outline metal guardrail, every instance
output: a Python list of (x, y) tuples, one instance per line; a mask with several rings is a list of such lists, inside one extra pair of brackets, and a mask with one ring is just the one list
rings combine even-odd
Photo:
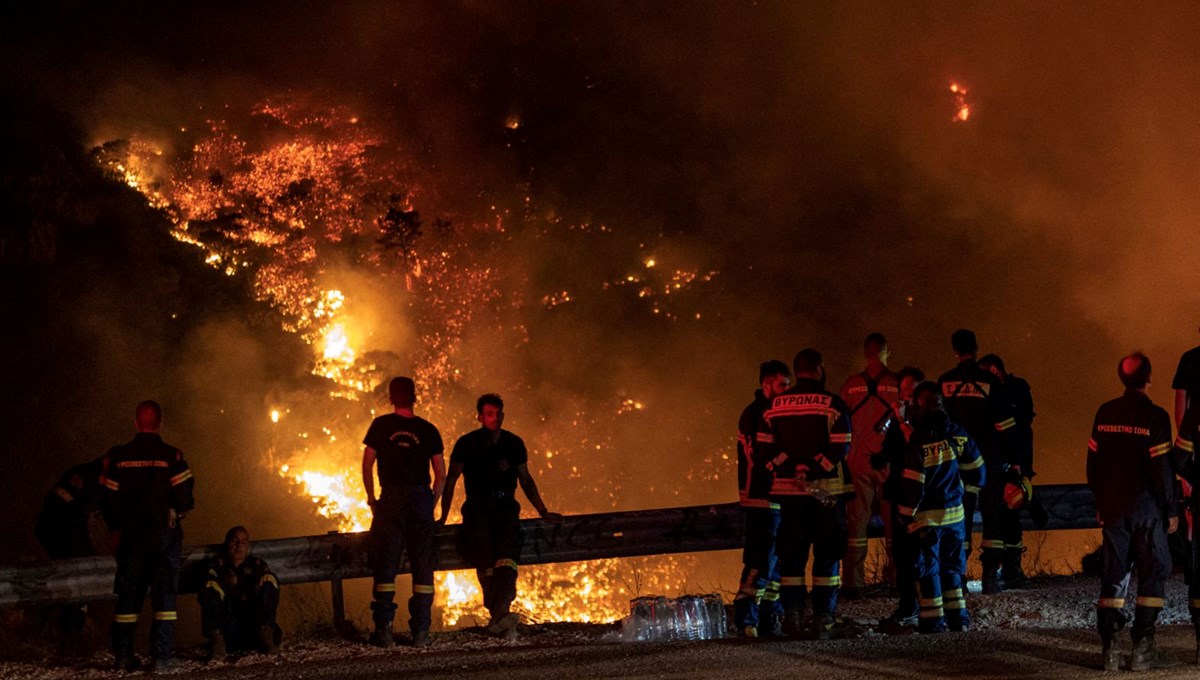
[[(737, 503), (664, 509), (568, 516), (558, 523), (538, 519), (522, 521), (524, 540), (521, 564), (539, 564), (742, 548), (744, 519)], [(0, 566), (0, 609), (98, 601), (111, 598), (116, 560), (106, 556)], [(334, 534), (256, 541), (252, 553), (268, 562), (281, 584), (332, 581), (336, 611), (342, 579), (370, 577), (366, 533)], [(1041, 485), (1036, 489), (1049, 518), (1046, 530), (1097, 528), (1093, 496), (1085, 485)], [(197, 593), (206, 580), (202, 564), (221, 548), (220, 544), (190, 548), (185, 552), (180, 581), (180, 594)], [(469, 569), (455, 548), (456, 526), (446, 526), (437, 531), (438, 570)], [(1027, 517), (1022, 518), (1026, 529), (1035, 529)], [(400, 573), (410, 571), (406, 560)], [(976, 530), (983, 524), (976, 518)]]

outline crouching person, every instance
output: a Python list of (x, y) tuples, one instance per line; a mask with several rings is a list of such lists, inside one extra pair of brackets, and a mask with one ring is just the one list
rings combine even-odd
[(965, 430), (951, 420), (942, 408), (940, 391), (936, 383), (926, 382), (917, 386), (913, 396), (912, 433), (909, 439), (900, 492), (899, 517), (919, 548), (916, 566), (919, 611), (919, 632), (927, 633), (968, 630), (969, 616), (963, 593), (966, 557), (964, 549), (965, 535), (963, 499), (963, 484), (982, 488), (985, 472), (979, 450)]
[(282, 631), (276, 623), (276, 616), (279, 600), (278, 582), (265, 561), (250, 555), (251, 542), (248, 532), (243, 526), (235, 526), (227, 532), (221, 554), (207, 562), (207, 580), (199, 595), (202, 631), (208, 640), (209, 660), (223, 661), (229, 651), (257, 651), (268, 654), (278, 654)]

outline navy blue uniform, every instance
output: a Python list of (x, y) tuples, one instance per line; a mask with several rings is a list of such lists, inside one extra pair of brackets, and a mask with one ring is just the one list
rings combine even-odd
[(202, 631), (208, 636), (219, 631), (230, 650), (251, 650), (257, 647), (261, 628), (268, 627), (274, 629), (275, 645), (280, 644), (281, 632), (275, 620), (279, 599), (279, 584), (266, 562), (252, 555), (236, 566), (224, 556), (211, 558), (205, 565), (207, 581), (198, 596), (201, 612)]
[(759, 442), (763, 455), (774, 475), (770, 498), (781, 505), (781, 517), (777, 545), (780, 564), (781, 597), (786, 617), (793, 621), (802, 615), (807, 603), (809, 591), (805, 578), (810, 549), (812, 553), (812, 610), (814, 623), (827, 629), (832, 625), (841, 580), (839, 570), (847, 539), (845, 500), (853, 491), (845, 461), (851, 441), (849, 410), (841, 398), (825, 390), (819, 381), (799, 378), (793, 387), (773, 399), (771, 406), (764, 414)]
[[(55, 560), (91, 556), (95, 554), (90, 535), (90, 516), (97, 506), (100, 494), (100, 460), (75, 466), (64, 474), (46, 496), (36, 522), (35, 535), (50, 558)], [(64, 605), (59, 611), (59, 621), (64, 643), (76, 641), (86, 625), (87, 605), (83, 604)]]
[(1176, 514), (1172, 500), (1174, 471), (1171, 461), (1171, 421), (1166, 411), (1152, 403), (1148, 396), (1138, 390), (1127, 390), (1123, 396), (1103, 404), (1097, 412), (1088, 445), (1087, 480), (1095, 497), (1099, 517), (1103, 525), (1101, 592), (1097, 607), (1099, 633), (1106, 644), (1125, 621), (1122, 614), (1131, 565), (1137, 568), (1138, 595), (1132, 632), (1135, 643), (1144, 638), (1152, 638), (1157, 617), (1164, 603), (1165, 582), (1171, 572), (1171, 560), (1167, 544), (1166, 521)]
[[(1187, 411), (1180, 426), (1178, 434), (1175, 440), (1172, 454), (1173, 470), (1192, 486), (1193, 492), (1189, 501), (1193, 517), (1200, 517), (1200, 495), (1194, 491), (1200, 484), (1200, 467), (1197, 463), (1195, 455), (1196, 442), (1200, 440), (1200, 409), (1192, 409)], [(1200, 640), (1200, 575), (1195, 573), (1196, 565), (1200, 565), (1200, 542), (1194, 537), (1190, 544), (1192, 570), (1189, 582), (1189, 607), (1198, 642)]]
[(515, 497), (519, 467), (527, 463), (527, 450), (520, 437), (502, 428), (495, 435), (484, 427), (463, 435), (456, 441), (451, 456), (451, 464), (461, 464), (466, 496), (462, 508), (463, 521), (458, 537), (458, 548), (463, 557), (475, 567), (486, 607), (495, 621), (508, 614), (516, 595), (516, 583), (522, 540), (519, 518), (520, 506)]
[[(1032, 423), (1036, 414), (1030, 385), (1023, 379), (1010, 374), (1003, 383), (1004, 395), (1008, 404), (1008, 412), (1014, 424), (1007, 432), (1011, 451), (1010, 464), (1019, 468), (1022, 476), (1028, 478), (1035, 477), (1033, 457), (1033, 436)], [(1005, 504), (1001, 509), (1001, 536), (1004, 542), (1003, 572), (1006, 580), (1012, 582), (1023, 581), (1022, 559), (1025, 549), (1023, 542), (1023, 531), (1020, 520), (1021, 510), (1012, 510)]]
[(390, 629), (397, 606), (395, 602), (395, 580), (403, 553), (407, 549), (412, 575), (412, 594), (408, 602), (410, 631), (428, 631), (431, 624), (431, 610), (433, 601), (434, 547), (434, 495), (431, 487), (430, 460), (444, 453), (444, 445), (438, 429), (423, 418), (392, 413), (375, 418), (363, 440), (365, 446), (375, 451), (381, 494), (374, 506), (370, 535), (370, 556), (374, 578), (372, 610), (376, 629)]
[(735, 622), (739, 630), (751, 628), (756, 631), (776, 631), (784, 610), (780, 601), (780, 578), (775, 546), (780, 519), (779, 504), (769, 500), (773, 474), (767, 469), (767, 460), (759, 460), (756, 439), (761, 436), (758, 430), (763, 414), (772, 402), (758, 389), (754, 401), (744, 409), (739, 419), (737, 440), (739, 493), (745, 524), (745, 541), (742, 560), (743, 568), (738, 592), (734, 599)]
[(916, 422), (907, 445), (897, 510), (908, 533), (915, 538), (919, 551), (915, 568), (918, 579), (920, 629), (924, 632), (941, 632), (948, 624), (951, 630), (964, 630), (970, 624), (963, 591), (965, 571), (964, 485), (983, 486), (986, 482), (984, 463), (975, 444), (966, 431), (955, 423), (943, 412), (935, 411)]
[(179, 516), (194, 508), (193, 475), (179, 450), (165, 443), (157, 433), (139, 432), (131, 442), (113, 448), (101, 459), (102, 509), (110, 530), (120, 530), (114, 591), (117, 597), (112, 637), (113, 651), (118, 661), (132, 657), (135, 626), (148, 589), (154, 613), (151, 652), (154, 659), (165, 660), (173, 656), (177, 588), (181, 557), (182, 529), (179, 521), (171, 523), (169, 517), (172, 510)]
[[(895, 570), (898, 598), (897, 618), (902, 619), (918, 616), (918, 605), (916, 588), (917, 576), (916, 565), (920, 548), (907, 530), (904, 519), (899, 512), (902, 482), (907, 458), (907, 437), (899, 419), (892, 419), (887, 426), (881, 452), (886, 460), (887, 475), (881, 492), (888, 503), (891, 528), (891, 560)], [(907, 410), (907, 405), (901, 404), (901, 417)]]

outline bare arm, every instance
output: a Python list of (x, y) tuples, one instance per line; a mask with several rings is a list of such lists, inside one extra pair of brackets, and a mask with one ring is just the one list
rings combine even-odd
[(448, 516), (453, 499), (456, 484), (458, 479), (462, 475), (463, 465), (452, 461), (450, 465), (448, 474), (444, 481), (444, 489), (441, 494), (441, 509), (440, 516), (434, 521), (439, 525), (444, 524)]
[(376, 451), (368, 446), (364, 448), (362, 463), (362, 474), (363, 482), (366, 493), (368, 505), (373, 506), (376, 502), (374, 479), (373, 469), (376, 461)]
[(443, 455), (439, 454), (431, 458), (431, 463), (434, 477), (432, 490), (435, 498), (441, 498), (446, 484), (446, 469)]
[(543, 519), (559, 520), (563, 517), (558, 513), (553, 513), (549, 511), (540, 496), (537, 486), (528, 469), (527, 464), (521, 464), (517, 469), (519, 483), (523, 491), (530, 502), (538, 512)]
[(1188, 399), (1188, 390), (1176, 389), (1175, 394), (1174, 421), (1177, 429), (1181, 427), (1184, 414), (1186, 410)]

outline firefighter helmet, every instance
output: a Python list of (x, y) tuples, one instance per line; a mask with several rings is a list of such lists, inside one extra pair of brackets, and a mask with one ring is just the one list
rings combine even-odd
[(1004, 489), (1004, 499), (1006, 506), (1012, 510), (1019, 510), (1024, 508), (1032, 501), (1033, 493), (1033, 487), (1030, 479), (1013, 470), (1009, 472)]

